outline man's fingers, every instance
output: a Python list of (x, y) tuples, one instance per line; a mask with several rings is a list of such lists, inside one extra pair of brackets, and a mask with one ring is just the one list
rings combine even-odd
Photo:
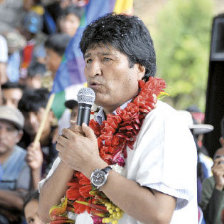
[(67, 145), (69, 141), (66, 137), (62, 136), (59, 136), (57, 142), (56, 147), (57, 151), (64, 151), (67, 147)]
[[(70, 129), (63, 129), (62, 131), (62, 135), (60, 135), (68, 139), (74, 139), (76, 134), (78, 133), (76, 133)], [(58, 139), (60, 137), (59, 135)]]
[(88, 126), (84, 123), (82, 125), (82, 129), (85, 134), (86, 137), (92, 140), (95, 140), (96, 138), (96, 137), (93, 130)]

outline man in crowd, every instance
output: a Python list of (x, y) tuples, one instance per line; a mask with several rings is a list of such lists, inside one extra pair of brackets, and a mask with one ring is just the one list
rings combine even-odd
[(80, 24), (81, 17), (83, 13), (83, 12), (82, 8), (78, 7), (74, 5), (70, 6), (69, 6), (61, 11), (59, 22), (59, 27), (61, 32), (64, 33), (65, 33), (72, 37), (74, 36)]
[(37, 184), (41, 177), (45, 176), (54, 160), (57, 155), (57, 152), (55, 148), (55, 141), (54, 136), (57, 131), (57, 127), (54, 123), (54, 116), (52, 110), (48, 115), (39, 143), (35, 144), (33, 142), (40, 126), (40, 124), (43, 119), (45, 110), (48, 100), (49, 93), (47, 89), (43, 88), (39, 89), (27, 89), (24, 93), (19, 103), (18, 107), (23, 114), (25, 119), (24, 131), (24, 135), (21, 141), (20, 140), (20, 145), (27, 149), (27, 160), (30, 167), (31, 167), (33, 180), (33, 186), (36, 190)]
[[(102, 107), (96, 117), (97, 123), (91, 122), (91, 126), (99, 137), (97, 142), (96, 136), (91, 128), (83, 124), (80, 132), (78, 126), (73, 126), (69, 129), (64, 129), (62, 134), (57, 141), (57, 147), (60, 159), (56, 160), (53, 168), (47, 178), (40, 183), (40, 200), (39, 213), (45, 222), (49, 221), (49, 209), (54, 205), (59, 203), (66, 191), (66, 183), (72, 180), (77, 188), (82, 191), (77, 184), (76, 179), (72, 179), (74, 170), (80, 172), (90, 180), (93, 190), (98, 189), (97, 194), (103, 193), (120, 209), (124, 211), (123, 217), (119, 220), (118, 224), (157, 223), (176, 223), (197, 224), (196, 175), (196, 150), (193, 138), (187, 126), (178, 120), (176, 111), (166, 104), (156, 100), (153, 91), (161, 91), (162, 81), (148, 76), (155, 76), (156, 62), (154, 47), (148, 30), (139, 18), (132, 16), (109, 14), (97, 20), (89, 25), (84, 32), (80, 45), (85, 61), (85, 71), (88, 87), (92, 88), (96, 95), (95, 104)], [(76, 219), (76, 223), (88, 224), (93, 223), (91, 216), (87, 213), (79, 210), (79, 214)], [(135, 128), (141, 116), (145, 116), (139, 132)], [(118, 172), (117, 167), (123, 167), (123, 173)], [(70, 196), (72, 189), (65, 194)], [(143, 115), (146, 108), (147, 108), (147, 115)], [(149, 90), (144, 88), (150, 84)], [(79, 203), (75, 203), (76, 210)], [(76, 173), (76, 178), (81, 177)], [(113, 154), (117, 152), (121, 154)]]
[(204, 180), (202, 187), (202, 193), (201, 206), (203, 210), (206, 221), (206, 223), (211, 224), (222, 224), (224, 221), (224, 190), (223, 192), (224, 186), (224, 145), (222, 139), (223, 141), (224, 127), (224, 121), (222, 118), (221, 125), (221, 132), (222, 136), (220, 138), (221, 148), (220, 148), (215, 152), (214, 159), (214, 163), (212, 169), (213, 176)]
[(30, 170), (25, 160), (26, 155), (26, 151), (17, 145), (21, 138), (23, 134), (24, 118), (22, 114), (18, 109), (6, 106), (0, 106), (0, 161), (1, 165), (0, 169), (1, 173), (0, 180), (0, 223), (4, 224), (9, 223), (20, 223), (21, 216), (23, 209), (23, 200), (25, 195), (30, 188), (30, 184), (31, 180), (30, 175)]
[(21, 98), (23, 94), (24, 86), (19, 84), (20, 83), (12, 82), (6, 82), (6, 83), (2, 85), (2, 99), (3, 105), (5, 105), (17, 108), (18, 106), (19, 101)]
[(51, 34), (47, 39), (45, 43), (46, 55), (46, 66), (48, 70), (52, 73), (53, 80), (59, 67), (63, 56), (65, 52), (67, 46), (71, 38), (66, 34)]
[(26, 220), (27, 224), (44, 224), (40, 219), (38, 213), (37, 214), (39, 199), (39, 193), (36, 189), (36, 191), (31, 191), (27, 196), (25, 199), (24, 204), (24, 213)]

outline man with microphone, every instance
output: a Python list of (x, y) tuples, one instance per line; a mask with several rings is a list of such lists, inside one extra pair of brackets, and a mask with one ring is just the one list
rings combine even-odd
[[(80, 45), (85, 61), (85, 73), (88, 85), (95, 93), (95, 104), (101, 107), (95, 117), (95, 121), (90, 120), (90, 127), (83, 122), (82, 126), (75, 125), (68, 129), (64, 129), (62, 134), (57, 141), (57, 148), (59, 156), (47, 178), (40, 183), (40, 198), (39, 215), (46, 222), (50, 222), (49, 211), (52, 206), (59, 204), (64, 195), (69, 199), (68, 205), (60, 216), (61, 220), (66, 216), (70, 219), (76, 219), (75, 224), (107, 223), (132, 224), (148, 223), (197, 224), (196, 179), (196, 150), (193, 138), (187, 126), (179, 119), (175, 110), (157, 99), (165, 86), (163, 80), (154, 78), (156, 70), (156, 58), (152, 40), (147, 29), (141, 20), (134, 16), (109, 14), (91, 23), (84, 31)], [(65, 208), (66, 198), (62, 203), (61, 208)], [(71, 215), (71, 210), (79, 215)], [(68, 209), (71, 205), (74, 209)]]

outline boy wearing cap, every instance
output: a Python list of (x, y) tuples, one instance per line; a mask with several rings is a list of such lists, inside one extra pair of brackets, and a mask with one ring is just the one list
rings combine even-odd
[(24, 118), (22, 114), (18, 109), (6, 106), (0, 106), (0, 161), (1, 165), (0, 170), (0, 223), (7, 223), (6, 220), (10, 221), (10, 223), (20, 223), (21, 216), (23, 207), (23, 198), (24, 196), (30, 188), (30, 170), (25, 160), (26, 154), (25, 150), (18, 146), (17, 145), (21, 138), (23, 134)]

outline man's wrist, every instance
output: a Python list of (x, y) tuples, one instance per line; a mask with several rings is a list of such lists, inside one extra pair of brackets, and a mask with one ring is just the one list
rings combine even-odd
[(90, 179), (92, 172), (97, 169), (102, 169), (106, 167), (107, 166), (109, 165), (104, 161), (102, 160), (97, 163), (95, 163), (87, 168), (85, 172), (86, 177)]

